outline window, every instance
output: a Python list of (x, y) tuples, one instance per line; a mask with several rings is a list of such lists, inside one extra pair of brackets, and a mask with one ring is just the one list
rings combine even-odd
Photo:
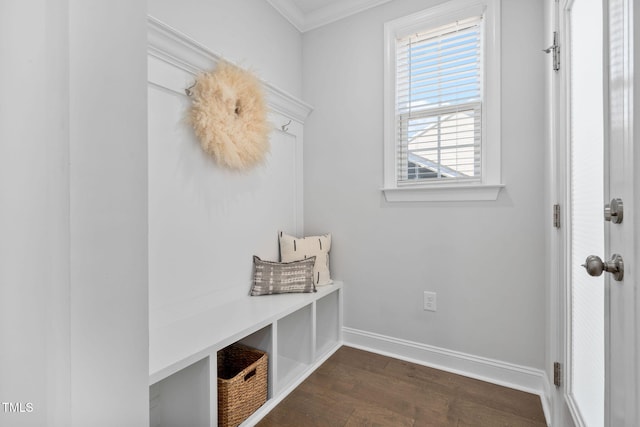
[(385, 24), (385, 195), (389, 201), (432, 200), (496, 200), (500, 187), (500, 104), (499, 0), (453, 0), (439, 6)]
[(458, 21), (421, 33), (412, 34), (396, 40), (396, 120), (398, 152), (398, 182), (459, 179), (475, 180), (480, 177), (481, 130), (480, 126), (482, 102), (481, 83), (481, 17), (474, 17), (463, 21)]

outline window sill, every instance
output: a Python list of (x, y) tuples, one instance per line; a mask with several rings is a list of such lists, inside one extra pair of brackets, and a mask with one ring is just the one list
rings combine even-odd
[(461, 185), (439, 185), (415, 187), (382, 188), (387, 202), (413, 202), (436, 201), (492, 201), (496, 200), (500, 191), (505, 186), (502, 184), (493, 185), (481, 184)]

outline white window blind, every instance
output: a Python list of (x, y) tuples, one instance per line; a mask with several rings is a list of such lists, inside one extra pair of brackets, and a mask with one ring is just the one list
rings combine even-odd
[(396, 85), (397, 175), (398, 184), (440, 180), (460, 180), (477, 181), (481, 179), (482, 92), (482, 16), (462, 20), (396, 39)]

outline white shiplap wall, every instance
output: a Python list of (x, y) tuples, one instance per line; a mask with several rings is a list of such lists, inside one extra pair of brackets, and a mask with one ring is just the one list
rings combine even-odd
[[(190, 316), (208, 307), (219, 305), (247, 294), (250, 284), (253, 254), (272, 260), (278, 260), (277, 232), (282, 229), (296, 234), (302, 232), (302, 123), (311, 110), (309, 106), (270, 84), (264, 83), (273, 131), (270, 136), (271, 150), (264, 163), (246, 172), (231, 171), (220, 167), (201, 148), (185, 118), (191, 103), (184, 90), (193, 83), (194, 73), (214, 69), (220, 57), (205, 46), (154, 18), (149, 18), (149, 283), (150, 327), (160, 326), (182, 317)], [(286, 131), (281, 127), (289, 122)]]

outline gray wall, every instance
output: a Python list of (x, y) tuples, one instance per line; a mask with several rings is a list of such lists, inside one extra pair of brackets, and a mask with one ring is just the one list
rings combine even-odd
[[(397, 0), (303, 35), (303, 99), (315, 107), (305, 127), (305, 234), (333, 232), (332, 275), (345, 281), (345, 326), (362, 330), (540, 369), (545, 361), (545, 233), (548, 216), (544, 210), (545, 110), (544, 98), (543, 0), (510, 0), (502, 2), (502, 175), (505, 186), (496, 202), (388, 204), (381, 193), (383, 164), (383, 22), (436, 5), (437, 1)], [(422, 293), (426, 290), (438, 292), (438, 312), (422, 311)]]

